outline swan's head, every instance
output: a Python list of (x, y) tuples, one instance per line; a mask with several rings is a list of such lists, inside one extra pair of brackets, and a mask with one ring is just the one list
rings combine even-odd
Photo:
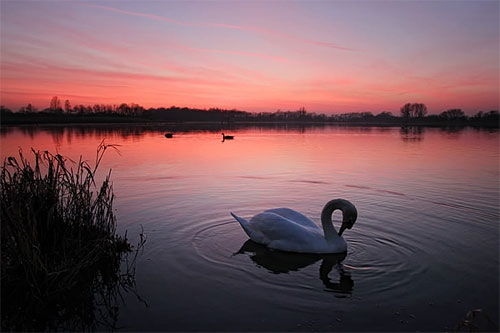
[(335, 199), (326, 203), (321, 214), (321, 219), (326, 240), (332, 240), (336, 239), (336, 232), (332, 224), (332, 215), (334, 211), (338, 209), (342, 211), (343, 218), (342, 223), (338, 236), (341, 236), (345, 229), (351, 229), (353, 226), (357, 218), (357, 211), (355, 207), (352, 203), (347, 200), (343, 199)]
[(357, 218), (357, 211), (354, 205), (348, 201), (347, 200), (343, 200), (343, 207), (341, 208), (343, 213), (343, 219), (341, 227), (338, 234), (341, 236), (345, 229), (351, 229), (353, 226)]

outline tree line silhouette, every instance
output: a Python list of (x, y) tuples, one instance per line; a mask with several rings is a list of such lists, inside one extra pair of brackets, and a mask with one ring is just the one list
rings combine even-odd
[(385, 111), (375, 114), (368, 112), (354, 112), (328, 115), (321, 113), (309, 112), (304, 108), (294, 111), (282, 111), (253, 113), (234, 109), (229, 110), (217, 108), (202, 109), (172, 106), (168, 108), (163, 107), (146, 109), (136, 103), (80, 105), (72, 106), (69, 100), (62, 101), (56, 95), (50, 100), (49, 107), (39, 111), (31, 104), (21, 107), (16, 113), (2, 105), (0, 108), (1, 122), (5, 124), (14, 123), (58, 123), (87, 122), (101, 123), (114, 122), (204, 122), (208, 121), (217, 122), (323, 122), (372, 124), (389, 125), (393, 124), (412, 125), (438, 125), (442, 124), (460, 125), (475, 124), (483, 126), (498, 127), (499, 123), (499, 110), (481, 111), (472, 116), (468, 116), (460, 109), (452, 109), (446, 110), (436, 115), (428, 115), (426, 105), (422, 103), (407, 103), (401, 107), (399, 115), (395, 115), (391, 112)]

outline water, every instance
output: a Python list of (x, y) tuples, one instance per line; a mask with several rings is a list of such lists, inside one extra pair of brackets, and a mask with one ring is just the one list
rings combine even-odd
[[(469, 310), (480, 308), (498, 326), (499, 299), (499, 135), (497, 131), (466, 129), (454, 131), (435, 128), (418, 129), (341, 127), (256, 127), (224, 129), (225, 133), (236, 136), (234, 140), (222, 142), (218, 130), (177, 131), (171, 140), (163, 136), (166, 126), (68, 127), (2, 127), (2, 157), (15, 154), (20, 146), (25, 152), (30, 148), (55, 151), (75, 159), (81, 154), (92, 160), (100, 140), (119, 145), (120, 155), (110, 150), (105, 157), (101, 170), (112, 168), (119, 228), (133, 239), (144, 229), (148, 242), (138, 262), (136, 275), (138, 292), (148, 306), (129, 293), (120, 311), (119, 324), (124, 330), (228, 331), (343, 330), (449, 330), (455, 328)], [(349, 247), (346, 255), (315, 256), (282, 253), (251, 243), (229, 212), (248, 218), (264, 209), (287, 206), (303, 213), (319, 223), (322, 206), (332, 198), (345, 198), (355, 203), (359, 217), (353, 228), (343, 233)], [(333, 221), (338, 229), (341, 214), (335, 212)]]

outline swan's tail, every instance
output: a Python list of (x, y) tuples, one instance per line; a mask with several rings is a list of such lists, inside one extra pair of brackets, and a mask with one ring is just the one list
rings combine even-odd
[(250, 238), (252, 238), (251, 233), (249, 226), (249, 222), (243, 218), (239, 217), (233, 213), (231, 212), (230, 214), (238, 221), (245, 232)]

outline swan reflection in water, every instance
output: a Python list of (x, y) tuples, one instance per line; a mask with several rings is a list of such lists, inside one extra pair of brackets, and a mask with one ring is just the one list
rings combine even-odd
[[(349, 297), (352, 292), (354, 284), (349, 272), (345, 271), (342, 262), (346, 258), (346, 253), (328, 254), (310, 254), (292, 253), (276, 250), (272, 250), (251, 240), (247, 240), (236, 254), (250, 254), (249, 257), (257, 266), (265, 268), (273, 274), (289, 273), (293, 271), (298, 271), (317, 262), (317, 261), (322, 260), (319, 271), (319, 277), (323, 284), (326, 291), (333, 292), (336, 297)], [(339, 274), (339, 278), (338, 282), (332, 282), (328, 274), (335, 268)]]

